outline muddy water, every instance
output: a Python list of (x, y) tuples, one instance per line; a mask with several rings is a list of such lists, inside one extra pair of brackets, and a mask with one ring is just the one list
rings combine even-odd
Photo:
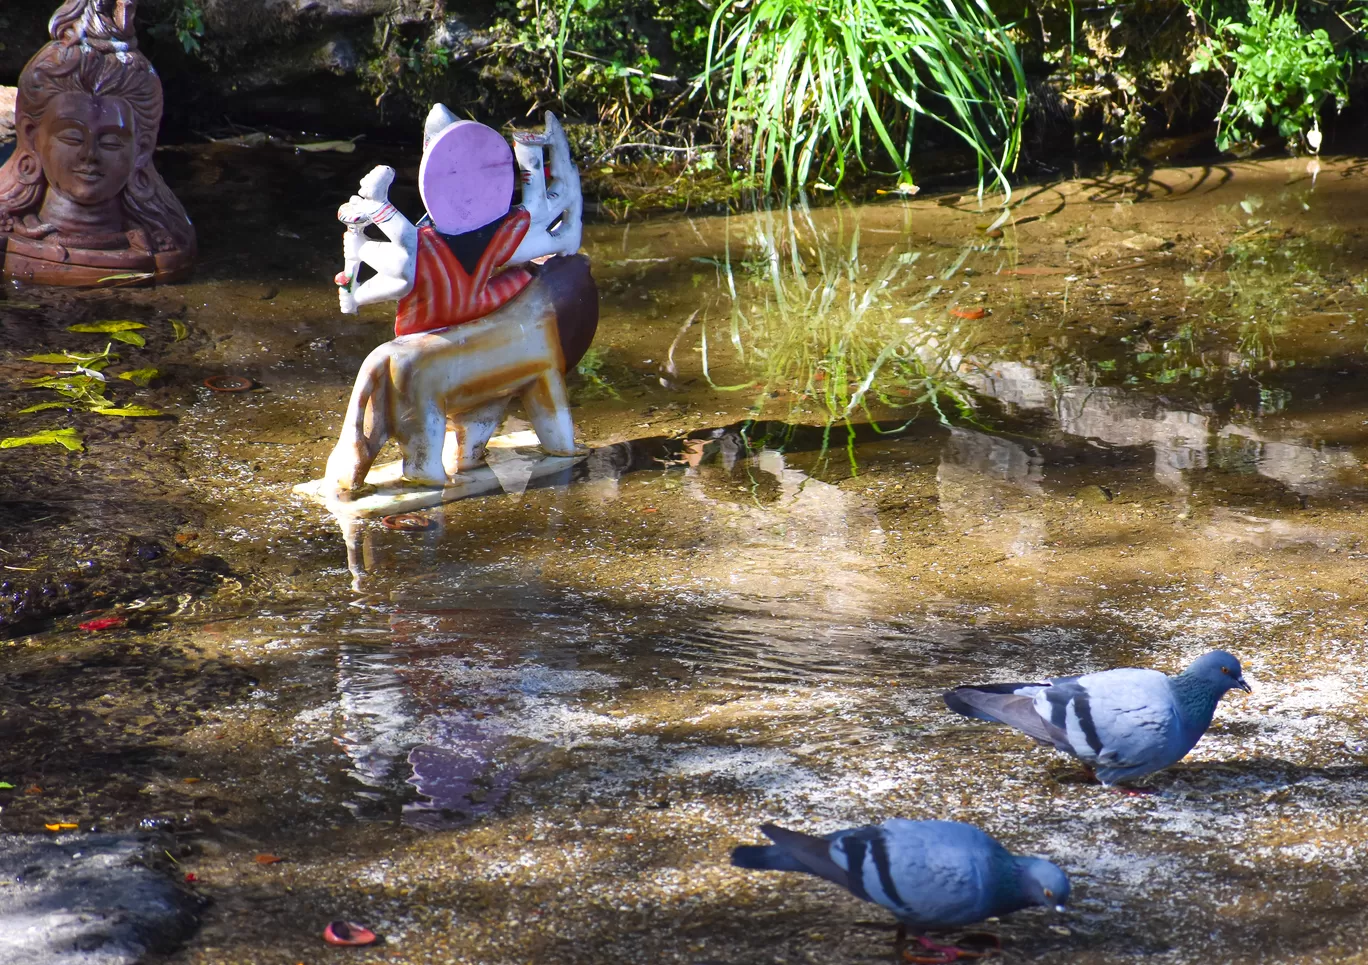
[[(597, 368), (574, 387), (578, 432), (594, 453), (562, 478), (524, 488), (516, 459), (500, 467), (506, 493), (445, 506), (423, 534), (363, 524), (349, 542), (331, 514), (289, 491), (322, 471), (357, 365), (387, 331), (385, 312), (340, 317), (331, 285), (339, 233), (328, 211), (375, 158), (310, 158), (220, 149), (169, 154), (165, 166), (201, 227), (205, 267), (188, 286), (97, 295), (7, 291), (5, 389), (34, 371), (25, 353), (90, 345), (62, 328), (69, 321), (124, 317), (148, 322), (148, 346), (120, 353), (165, 373), (149, 389), (119, 391), (176, 417), (109, 426), (97, 416), (3, 416), (5, 435), (72, 423), (85, 432), (88, 451), (5, 450), (6, 574), (27, 586), (72, 585), (5, 641), (0, 802), (7, 831), (59, 820), (104, 827), (162, 826), (191, 846), (184, 866), (213, 905), (177, 963), (323, 962), (322, 925), (339, 916), (371, 924), (387, 943), (347, 957), (366, 962), (890, 962), (886, 916), (820, 883), (730, 870), (726, 854), (768, 819), (816, 830), (899, 815), (972, 820), (1016, 849), (1054, 857), (1074, 878), (1075, 905), (1064, 915), (1028, 912), (991, 926), (1016, 961), (1359, 961), (1365, 920), (1364, 552), (1368, 211), (1359, 164), (1277, 161), (1070, 182), (1018, 190), (1009, 222), (971, 196), (591, 225), (585, 241), (604, 295)], [(1140, 664), (1173, 670), (1212, 645), (1240, 655), (1255, 693), (1229, 697), (1197, 751), (1131, 798), (1084, 783), (1069, 761), (1012, 734), (949, 717), (937, 696), (948, 685)], [(832, 343), (906, 346), (844, 424), (821, 399), (858, 391), (862, 380), (792, 334), (826, 327)], [(220, 373), (254, 378), (254, 392), (212, 393), (201, 382)], [(947, 419), (915, 401), (933, 371)], [(76, 627), (97, 611), (130, 621), (97, 634)], [(6, 391), (7, 413), (38, 397)]]

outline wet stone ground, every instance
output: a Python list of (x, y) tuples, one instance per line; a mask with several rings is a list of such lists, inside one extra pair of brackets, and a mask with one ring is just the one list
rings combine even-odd
[[(165, 963), (874, 963), (894, 960), (887, 915), (818, 881), (731, 870), (726, 857), (767, 819), (814, 831), (894, 816), (972, 820), (1017, 850), (1053, 857), (1074, 879), (1073, 907), (990, 923), (1011, 962), (1360, 962), (1368, 892), (1368, 712), (1363, 681), (1367, 470), (1368, 206), (1360, 163), (1280, 160), (1113, 176), (1018, 189), (1008, 222), (970, 196), (590, 225), (585, 235), (604, 305), (595, 358), (573, 386), (579, 435), (595, 452), (563, 477), (525, 488), (517, 459), (499, 467), (506, 492), (431, 510), (432, 530), (405, 534), (366, 521), (349, 538), (327, 510), (290, 493), (322, 470), (360, 359), (387, 334), (386, 312), (340, 317), (331, 285), (340, 234), (330, 212), (377, 156), (315, 157), (219, 147), (165, 152), (161, 162), (202, 232), (203, 268), (186, 286), (96, 294), (6, 289), (0, 303), (0, 435), (76, 426), (86, 446), (0, 450), (0, 781), (4, 831), (42, 834), (46, 823), (174, 835), (176, 870), (208, 902), (199, 931)], [(1085, 783), (1071, 762), (1012, 733), (949, 716), (937, 695), (950, 685), (1138, 665), (1174, 670), (1213, 645), (1238, 654), (1255, 693), (1228, 697), (1199, 748), (1132, 798)], [(119, 366), (159, 368), (149, 388), (117, 385), (114, 394), (170, 414), (141, 420), (19, 409), (48, 397), (22, 382), (54, 370), (23, 355), (105, 345), (66, 326), (105, 318), (144, 321), (145, 347), (118, 345)], [(860, 387), (826, 349), (862, 339), (898, 348), (899, 372), (935, 371), (944, 421), (912, 380), (880, 382), (845, 423), (820, 401)], [(384, 943), (344, 953), (321, 943), (323, 925), (339, 917), (369, 924)], [(215, 374), (253, 378), (252, 392), (212, 393), (202, 382)], [(101, 631), (78, 626), (111, 615), (125, 622)]]

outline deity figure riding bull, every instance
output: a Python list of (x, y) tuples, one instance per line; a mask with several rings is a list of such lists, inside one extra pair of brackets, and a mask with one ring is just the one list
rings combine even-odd
[[(362, 180), (359, 191), (339, 209), (339, 220), (348, 226), (344, 236), (344, 269), (336, 278), (342, 312), (356, 312), (359, 306), (397, 299), (396, 338), (376, 348), (365, 360), (355, 384), (338, 442), (329, 458), (323, 486), (337, 493), (361, 487), (380, 450), (391, 437), (400, 445), (403, 481), (424, 486), (445, 486), (454, 475), (478, 465), (512, 398), (520, 398), (544, 451), (553, 455), (577, 455), (564, 375), (586, 352), (598, 324), (598, 299), (587, 257), (578, 253), (582, 227), (582, 197), (566, 134), (549, 111), (543, 133), (517, 133), (512, 152), (501, 134), (475, 122), (458, 120), (440, 103), (431, 110), (425, 126), (420, 188), (428, 214), (414, 225), (387, 200), (394, 169), (379, 166)], [(515, 179), (522, 182), (520, 204), (511, 207)], [(371, 225), (386, 237), (383, 241), (364, 235)], [(367, 265), (376, 273), (362, 283), (360, 266)]]

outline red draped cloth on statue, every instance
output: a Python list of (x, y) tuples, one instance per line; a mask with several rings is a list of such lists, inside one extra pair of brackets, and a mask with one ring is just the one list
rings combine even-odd
[(414, 288), (399, 301), (395, 327), (396, 336), (434, 330), (478, 319), (493, 312), (514, 298), (531, 281), (532, 275), (524, 268), (512, 268), (494, 275), (494, 270), (510, 258), (528, 231), (531, 218), (525, 210), (517, 209), (500, 226), (481, 255), (473, 274), (468, 273), (436, 229), (430, 225), (419, 228)]

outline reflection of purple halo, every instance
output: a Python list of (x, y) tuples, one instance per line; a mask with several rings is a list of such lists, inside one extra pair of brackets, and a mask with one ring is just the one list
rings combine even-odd
[(514, 160), (511, 148), (502, 135), (493, 129), (473, 121), (457, 121), (433, 138), (423, 156), (419, 176), (420, 194), (435, 226), (442, 234), (459, 234), (482, 227), (507, 213), (511, 204), (515, 181)]
[(404, 824), (430, 831), (462, 824), (490, 811), (504, 800), (518, 774), (517, 768), (499, 765), (493, 757), (505, 742), (502, 737), (488, 736), (477, 727), (459, 727), (445, 735), (446, 745), (420, 744), (411, 749), (408, 757), (413, 773), (408, 780), (428, 801), (404, 805)]

